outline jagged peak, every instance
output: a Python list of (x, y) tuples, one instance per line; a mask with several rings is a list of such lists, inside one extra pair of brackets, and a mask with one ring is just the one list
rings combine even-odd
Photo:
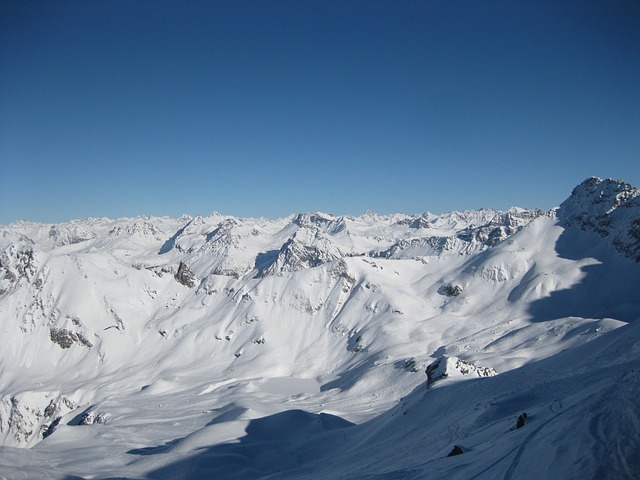
[(259, 255), (256, 261), (257, 277), (262, 277), (284, 272), (290, 272), (315, 267), (345, 256), (334, 243), (316, 228), (301, 228), (292, 235), (277, 251), (265, 252)]
[(568, 214), (576, 213), (576, 209), (595, 215), (609, 214), (617, 208), (624, 207), (640, 195), (639, 190), (628, 183), (621, 180), (607, 179), (601, 179), (597, 177), (590, 177), (574, 188), (569, 198), (561, 205), (561, 209), (567, 210)]
[(570, 197), (565, 200), (556, 211), (557, 218), (567, 227), (574, 226), (586, 231), (592, 231), (603, 237), (608, 237), (614, 248), (624, 255), (640, 262), (640, 191), (635, 187), (621, 180), (603, 179), (596, 177), (590, 177), (574, 188)]
[(381, 216), (381, 215), (371, 210), (367, 210), (357, 217), (363, 220), (374, 221), (382, 217)]
[(609, 215), (619, 208), (629, 208), (638, 206), (637, 199), (640, 195), (638, 189), (621, 180), (603, 179), (596, 177), (590, 177), (574, 188), (570, 196), (562, 203), (557, 211), (559, 218), (569, 222), (574, 218), (587, 216), (596, 218)]
[(335, 217), (331, 214), (324, 213), (320, 212), (309, 212), (305, 213), (300, 213), (296, 214), (292, 221), (299, 226), (309, 226), (311, 225), (320, 227), (325, 226), (334, 221)]

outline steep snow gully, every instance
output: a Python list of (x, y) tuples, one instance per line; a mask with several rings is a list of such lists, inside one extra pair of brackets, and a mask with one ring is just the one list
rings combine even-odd
[(3, 337), (0, 365), (0, 478), (263, 479), (640, 479), (640, 192), (622, 181), (589, 178), (575, 188), (567, 200), (554, 210), (463, 211), (445, 214), (336, 216), (322, 213), (300, 214), (277, 220), (237, 218), (223, 215), (116, 219), (94, 218), (53, 225), (22, 222), (0, 227), (0, 325)]

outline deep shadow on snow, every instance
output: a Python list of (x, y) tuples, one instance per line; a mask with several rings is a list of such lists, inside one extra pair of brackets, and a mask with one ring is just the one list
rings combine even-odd
[[(640, 477), (640, 349), (640, 322), (609, 332), (586, 344), (494, 377), (445, 383), (428, 390), (421, 385), (391, 410), (363, 424), (354, 425), (339, 417), (291, 410), (251, 421), (239, 442), (213, 445), (149, 473), (151, 479), (350, 479), (429, 479), (472, 478), (482, 479), (574, 478), (631, 479)], [(128, 452), (134, 454), (167, 453), (175, 443)], [(516, 429), (521, 412), (527, 412), (527, 424)], [(465, 452), (454, 457), (447, 457), (456, 444)]]
[[(558, 211), (558, 221), (566, 227), (558, 239), (555, 248), (557, 255), (561, 258), (573, 260), (595, 259), (597, 263), (582, 266), (584, 276), (579, 283), (566, 289), (553, 291), (549, 296), (533, 302), (529, 309), (533, 321), (544, 321), (573, 316), (587, 318), (610, 318), (630, 322), (638, 319), (640, 310), (640, 269), (633, 259), (625, 257), (611, 247), (606, 239), (592, 231), (584, 231), (575, 225), (567, 225), (568, 220), (562, 207)], [(526, 275), (521, 282), (525, 284), (527, 280)]]
[[(246, 428), (246, 435), (240, 439), (240, 443), (230, 443), (217, 445), (204, 449), (194, 457), (189, 457), (166, 466), (149, 474), (149, 478), (185, 479), (200, 478), (234, 479), (256, 479), (277, 472), (281, 472), (305, 463), (318, 455), (317, 451), (300, 449), (305, 441), (312, 438), (316, 440), (326, 437), (329, 442), (333, 431), (350, 427), (354, 424), (337, 416), (323, 413), (314, 414), (299, 410), (289, 410), (265, 417), (252, 420)], [(132, 450), (130, 454), (146, 455), (157, 453), (164, 453), (180, 442), (180, 438), (162, 446)]]

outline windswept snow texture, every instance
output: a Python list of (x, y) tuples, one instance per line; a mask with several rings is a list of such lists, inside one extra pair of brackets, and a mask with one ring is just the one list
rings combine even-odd
[(51, 225), (20, 222), (0, 228), (0, 446), (0, 478), (296, 479), (441, 479), (640, 478), (640, 193), (625, 182), (591, 178), (579, 185), (562, 205), (549, 212), (513, 208), (505, 212), (487, 210), (415, 215), (366, 213), (358, 217), (308, 213), (277, 220), (235, 218), (215, 213), (208, 217), (89, 219)]

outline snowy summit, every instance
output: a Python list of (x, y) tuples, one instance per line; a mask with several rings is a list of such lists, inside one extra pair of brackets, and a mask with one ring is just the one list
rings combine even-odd
[(0, 324), (3, 336), (0, 370), (0, 478), (293, 479), (443, 479), (640, 478), (640, 192), (622, 181), (587, 178), (560, 206), (550, 211), (524, 209), (461, 211), (444, 214), (339, 216), (309, 212), (275, 220), (222, 215), (78, 220), (53, 225), (20, 221), (0, 228)]

